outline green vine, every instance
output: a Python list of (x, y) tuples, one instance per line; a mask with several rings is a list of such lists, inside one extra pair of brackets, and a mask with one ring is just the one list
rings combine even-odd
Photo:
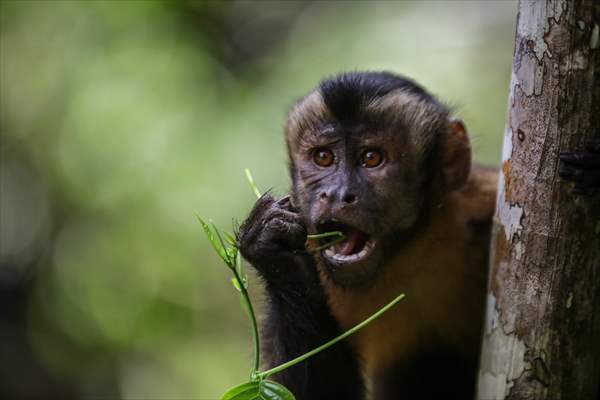
[[(254, 347), (254, 359), (249, 381), (230, 389), (222, 396), (222, 400), (245, 400), (258, 399), (281, 400), (295, 400), (293, 394), (281, 384), (266, 379), (270, 376), (308, 359), (358, 331), (379, 317), (406, 296), (401, 294), (366, 319), (350, 329), (320, 346), (300, 356), (268, 370), (260, 372), (260, 344), (257, 320), (248, 292), (248, 278), (244, 271), (236, 239), (232, 234), (217, 228), (214, 223), (205, 221), (199, 216), (197, 217), (210, 243), (218, 255), (233, 274), (232, 283), (235, 288), (240, 294), (242, 301), (251, 321)], [(308, 239), (319, 239), (329, 237), (337, 237), (334, 241), (310, 250), (318, 251), (344, 239), (342, 232), (333, 231), (320, 234), (308, 235)], [(261, 193), (257, 187), (250, 171), (246, 168), (245, 173), (248, 181), (256, 196), (260, 197)]]

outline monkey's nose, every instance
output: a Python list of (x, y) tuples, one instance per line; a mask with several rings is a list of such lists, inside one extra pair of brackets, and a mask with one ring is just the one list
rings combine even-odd
[(327, 191), (322, 191), (324, 192), (319, 193), (318, 197), (320, 201), (325, 203), (333, 200), (335, 203), (336, 198), (341, 200), (342, 203), (347, 204), (353, 204), (357, 202), (357, 196), (352, 193), (344, 193), (338, 198), (339, 193), (327, 193)]
[(344, 203), (351, 204), (355, 203), (357, 199), (355, 195), (351, 193), (348, 193), (343, 196), (342, 200)]

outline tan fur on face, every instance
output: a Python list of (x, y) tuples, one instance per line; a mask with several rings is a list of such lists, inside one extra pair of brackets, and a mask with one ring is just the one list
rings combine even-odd
[[(445, 129), (448, 121), (448, 115), (446, 111), (430, 101), (423, 100), (414, 94), (398, 89), (382, 97), (374, 100), (367, 104), (364, 110), (365, 115), (377, 120), (385, 126), (399, 126), (410, 127), (411, 131), (409, 133), (414, 149), (427, 150), (434, 134)], [(325, 104), (320, 92), (315, 90), (297, 103), (289, 112), (285, 128), (288, 146), (293, 145), (297, 138), (303, 134), (314, 131), (318, 128), (318, 124), (327, 121), (333, 121), (333, 117)]]
[(440, 107), (430, 101), (424, 100), (414, 94), (399, 89), (393, 91), (386, 95), (373, 101), (367, 105), (365, 112), (369, 115), (376, 116), (380, 116), (385, 126), (397, 126), (408, 127), (409, 131), (408, 134), (413, 149), (417, 151), (417, 156), (423, 156), (419, 152), (430, 148), (434, 135), (439, 132), (444, 131), (448, 120), (448, 113)]
[(291, 110), (288, 115), (285, 128), (286, 138), (289, 149), (292, 153), (295, 149), (295, 145), (301, 142), (301, 138), (303, 134), (314, 132), (318, 128), (318, 124), (324, 121), (332, 118), (330, 112), (326, 106), (320, 92), (314, 91), (298, 102)]

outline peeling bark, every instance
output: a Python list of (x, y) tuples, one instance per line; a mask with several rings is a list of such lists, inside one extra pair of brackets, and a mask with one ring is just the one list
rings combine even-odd
[(571, 194), (571, 185), (558, 179), (558, 155), (560, 151), (579, 149), (600, 129), (600, 0), (555, 1), (545, 0), (521, 0), (519, 6), (508, 115), (493, 232), (486, 322), (478, 383), (478, 399), (595, 399), (598, 394), (600, 370), (600, 200)]

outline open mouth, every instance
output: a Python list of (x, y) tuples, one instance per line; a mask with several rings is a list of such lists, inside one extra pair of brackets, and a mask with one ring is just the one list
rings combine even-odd
[(336, 221), (327, 221), (318, 225), (318, 232), (325, 232), (340, 231), (344, 235), (343, 239), (335, 236), (319, 239), (322, 245), (332, 244), (321, 251), (324, 257), (337, 264), (348, 264), (357, 262), (367, 258), (373, 249), (376, 243), (375, 239), (368, 234), (358, 229)]

